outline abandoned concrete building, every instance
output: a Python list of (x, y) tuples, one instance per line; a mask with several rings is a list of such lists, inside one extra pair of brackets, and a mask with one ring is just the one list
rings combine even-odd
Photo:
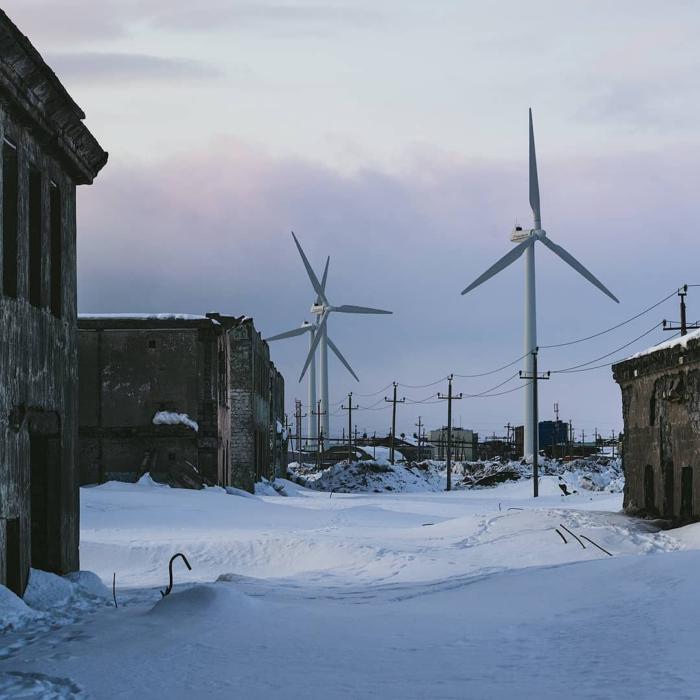
[(280, 427), (284, 419), (284, 380), (269, 359), (269, 350), (251, 320), (213, 313), (201, 316), (167, 314), (153, 315), (81, 315), (79, 319), (78, 349), (79, 361), (79, 464), (82, 484), (119, 480), (134, 481), (148, 471), (158, 481), (193, 487), (202, 483), (234, 486), (252, 491), (256, 480), (282, 473), (286, 468), (286, 444)]
[(78, 475), (75, 467), (77, 424), (76, 277), (76, 185), (90, 184), (107, 161), (107, 154), (82, 122), (85, 116), (32, 45), (0, 9), (0, 72), (1, 216), (0, 314), (3, 320), (0, 355), (0, 583), (22, 596), (31, 566), (61, 574), (78, 569), (79, 519)]
[(700, 465), (700, 330), (667, 342), (613, 366), (613, 374), (622, 391), (624, 430), (622, 450), (625, 479), (624, 508), (628, 513), (666, 518), (682, 522), (700, 519), (700, 480), (693, 475)]

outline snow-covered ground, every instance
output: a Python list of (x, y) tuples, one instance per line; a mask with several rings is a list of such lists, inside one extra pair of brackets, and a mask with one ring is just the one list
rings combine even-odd
[[(700, 565), (700, 524), (665, 533), (620, 513), (621, 493), (581, 490), (573, 496), (562, 496), (556, 475), (543, 477), (538, 502), (531, 498), (532, 481), (514, 481), (486, 489), (434, 492), (329, 494), (282, 481), (284, 495), (246, 496), (216, 488), (192, 491), (160, 486), (145, 478), (138, 484), (111, 484), (81, 490), (81, 563), (110, 587), (116, 571), (117, 610), (105, 589), (87, 575), (73, 579), (68, 587), (41, 574), (32, 574), (31, 608), (0, 593), (0, 615), (13, 610), (15, 628), (0, 635), (0, 697), (188, 698), (694, 698), (700, 685), (700, 669), (696, 662), (696, 591)], [(176, 560), (174, 593), (162, 600), (159, 591), (167, 586), (167, 560), (178, 550), (188, 555), (192, 571)], [(611, 552), (612, 558), (583, 538), (585, 550), (565, 528)]]

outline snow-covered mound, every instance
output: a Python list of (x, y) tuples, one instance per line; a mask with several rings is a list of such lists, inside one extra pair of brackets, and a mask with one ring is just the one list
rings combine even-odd
[(56, 620), (67, 621), (80, 612), (110, 603), (111, 594), (96, 574), (88, 571), (79, 571), (63, 577), (35, 569), (30, 569), (29, 580), (22, 600), (7, 588), (0, 584), (0, 632), (18, 629), (42, 619), (48, 624)]
[[(447, 471), (445, 462), (429, 460), (421, 463), (405, 465), (391, 465), (383, 461), (340, 462), (320, 471), (309, 465), (296, 463), (289, 464), (288, 470), (291, 478), (299, 484), (315, 490), (350, 493), (440, 491), (446, 489)], [(613, 493), (622, 492), (624, 481), (620, 460), (603, 457), (593, 457), (567, 462), (545, 459), (540, 463), (540, 475), (560, 477), (570, 490), (607, 491)], [(452, 485), (455, 490), (492, 487), (500, 483), (532, 478), (532, 465), (521, 461), (480, 461), (476, 462), (457, 462), (452, 465)]]

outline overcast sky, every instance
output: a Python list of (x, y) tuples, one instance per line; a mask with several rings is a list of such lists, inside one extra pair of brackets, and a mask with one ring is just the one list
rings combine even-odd
[[(697, 127), (700, 5), (694, 2), (505, 1), (237, 2), (230, 0), (6, 0), (3, 8), (30, 38), (87, 114), (87, 123), (111, 157), (95, 184), (79, 192), (79, 307), (82, 312), (151, 311), (220, 312), (251, 315), (265, 336), (289, 329), (305, 319), (314, 296), (288, 231), (295, 230), (318, 271), (330, 253), (329, 301), (386, 307), (396, 312), (391, 317), (332, 316), (329, 331), (362, 380), (358, 385), (333, 358), (331, 362), (332, 405), (351, 389), (362, 406), (373, 405), (393, 379), (407, 385), (426, 385), (450, 373), (475, 374), (505, 365), (522, 355), (522, 262), (464, 298), (458, 292), (510, 248), (509, 234), (515, 222), (531, 226), (527, 189), (527, 108), (534, 110), (544, 229), (595, 273), (622, 301), (616, 305), (541, 246), (537, 250), (538, 327), (540, 344), (560, 343), (605, 329), (665, 297), (682, 283), (700, 283), (697, 267), (700, 131)], [(554, 401), (578, 433), (622, 428), (619, 392), (608, 367), (554, 377), (541, 385), (540, 416), (550, 418)], [(675, 298), (615, 332), (578, 345), (541, 351), (540, 368), (556, 370), (604, 356), (678, 312)], [(454, 406), (455, 423), (490, 434), (522, 420), (523, 391), (497, 397), (465, 399)], [(289, 411), (295, 397), (306, 399), (306, 384), (297, 384), (307, 342), (300, 338), (272, 344), (272, 358), (285, 375)], [(445, 421), (445, 402), (401, 405), (397, 432), (410, 432), (419, 414), (430, 428)], [(519, 368), (517, 364), (498, 374), (456, 381), (456, 391), (474, 394), (506, 381)], [(359, 429), (385, 431), (390, 425), (389, 404), (356, 413)], [(592, 366), (625, 356), (665, 337), (658, 330)], [(446, 389), (446, 382), (425, 388), (401, 387), (399, 395), (417, 400)], [(700, 319), (700, 289), (690, 290), (689, 316)], [(332, 419), (338, 431), (347, 419), (342, 412)], [(517, 387), (516, 377), (497, 391)]]

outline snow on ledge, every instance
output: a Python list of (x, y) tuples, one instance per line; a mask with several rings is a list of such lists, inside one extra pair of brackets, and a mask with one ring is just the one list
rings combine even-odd
[(155, 425), (184, 425), (198, 432), (198, 423), (190, 418), (187, 414), (167, 411), (159, 411), (154, 416), (152, 422)]
[(700, 339), (700, 329), (698, 329), (686, 334), (685, 336), (676, 337), (630, 356), (623, 361), (631, 360), (673, 347), (678, 346), (687, 347), (689, 341), (697, 339)]

